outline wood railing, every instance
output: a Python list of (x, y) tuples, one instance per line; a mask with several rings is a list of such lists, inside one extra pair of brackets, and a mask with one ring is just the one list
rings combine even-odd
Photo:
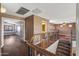
[[(29, 57), (30, 56), (55, 56), (57, 55), (53, 53), (49, 51), (48, 51), (41, 47), (33, 44), (34, 37), (33, 36), (32, 41), (27, 41), (25, 42), (28, 47), (29, 52), (28, 50)], [(57, 40), (57, 36), (58, 38), (57, 32), (52, 32), (53, 36), (52, 34), (53, 38), (51, 38), (49, 34), (51, 33), (44, 33), (37, 34), (33, 35), (38, 37), (36, 38), (37, 40), (39, 36), (40, 37), (40, 41), (44, 38), (45, 34), (47, 34), (48, 38), (46, 38), (51, 40), (52, 39), (54, 40), (52, 41)], [(43, 37), (43, 35), (44, 35), (44, 36)], [(71, 47), (70, 46), (70, 48), (71, 48)]]
[[(52, 44), (57, 40), (57, 32), (46, 32), (46, 33), (38, 33), (38, 34), (34, 34), (32, 38), (30, 41), (26, 42), (27, 45), (28, 45), (28, 50), (30, 50), (28, 52), (29, 55), (33, 55), (36, 56), (36, 55), (45, 55), (45, 56), (51, 56), (56, 54), (53, 54), (52, 52), (49, 52), (49, 51), (45, 50), (45, 48), (49, 47)], [(43, 43), (43, 42), (45, 42)], [(45, 43), (45, 44), (44, 44)], [(30, 52), (30, 53), (29, 53)]]
[(37, 55), (44, 56), (55, 56), (55, 54), (48, 51), (42, 48), (35, 45), (31, 43), (26, 41), (27, 42), (25, 42), (27, 46), (32, 50), (28, 52), (32, 54), (29, 55), (34, 56), (39, 56)]
[(42, 33), (34, 34), (30, 41), (30, 42), (36, 44), (34, 43), (41, 42), (44, 40), (50, 40), (52, 42), (53, 40), (53, 42), (57, 40), (58, 38), (58, 32), (45, 32), (47, 33)]

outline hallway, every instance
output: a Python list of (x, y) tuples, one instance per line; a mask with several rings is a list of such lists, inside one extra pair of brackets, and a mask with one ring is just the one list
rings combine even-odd
[[(71, 55), (76, 54), (76, 43), (72, 43), (75, 42), (76, 42), (76, 14), (75, 16), (76, 12), (75, 13), (76, 9), (76, 5), (75, 3), (69, 4), (70, 3), (62, 4), (63, 3), (59, 4), (60, 3), (52, 4), (54, 3), (50, 4), (44, 3), (39, 4), (35, 3), (34, 4), (20, 3), (21, 4), (17, 3), (10, 4), (8, 3), (1, 3), (2, 6), (0, 7), (7, 11), (3, 12), (1, 12), (1, 18), (2, 16), (1, 25), (1, 48), (2, 46), (1, 52), (2, 56), (38, 56), (36, 55), (43, 56), (60, 56), (64, 55), (65, 57), (65, 55), (70, 56), (71, 53)], [(63, 42), (66, 41), (67, 41), (67, 43)], [(51, 48), (48, 47), (52, 46), (51, 47)], [(61, 42), (58, 41), (60, 40)], [(50, 7), (51, 6), (53, 7)], [(47, 49), (48, 48), (50, 49)], [(67, 52), (69, 53), (66, 53)]]
[(27, 49), (24, 44), (25, 43), (21, 42), (20, 38), (16, 35), (11, 35), (13, 36), (6, 36), (5, 39), (5, 44), (2, 50), (3, 56), (25, 56), (27, 52), (26, 53), (27, 50), (25, 49)]

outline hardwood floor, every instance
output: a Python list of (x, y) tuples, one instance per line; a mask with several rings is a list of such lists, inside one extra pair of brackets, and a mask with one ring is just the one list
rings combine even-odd
[(2, 55), (5, 56), (26, 56), (27, 54), (27, 49), (23, 42), (21, 42), (21, 40), (18, 36), (14, 35), (12, 36), (5, 36), (5, 44), (3, 48), (2, 49)]

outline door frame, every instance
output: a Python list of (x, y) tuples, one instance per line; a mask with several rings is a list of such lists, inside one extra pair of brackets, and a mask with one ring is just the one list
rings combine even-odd
[[(1, 48), (5, 47), (4, 46), (4, 21), (2, 20), (7, 19), (9, 18), (3, 17), (2, 16), (1, 23)], [(24, 24), (24, 28), (23, 33), (24, 33), (23, 38), (24, 43), (25, 41), (25, 20), (22, 20)], [(14, 18), (10, 18), (8, 19), (12, 19)], [(18, 20), (17, 18), (16, 20)]]

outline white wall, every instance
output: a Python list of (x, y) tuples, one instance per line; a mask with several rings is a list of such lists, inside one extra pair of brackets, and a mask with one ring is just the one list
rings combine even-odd
[(77, 37), (76, 35), (77, 44), (76, 53), (79, 57), (79, 4), (77, 4), (76, 7), (76, 12), (77, 22), (76, 26), (77, 30), (76, 28), (76, 33)]
[(46, 50), (51, 52), (55, 54), (56, 52), (56, 51), (58, 44), (59, 40), (56, 41), (56, 42), (49, 46)]
[(25, 36), (25, 22), (24, 21), (20, 21), (20, 23), (19, 21), (17, 26), (16, 24), (16, 34), (20, 36), (22, 40), (23, 39), (26, 39), (24, 38)]
[(72, 41), (72, 53), (76, 53), (76, 49), (77, 45), (76, 47), (76, 41)]

